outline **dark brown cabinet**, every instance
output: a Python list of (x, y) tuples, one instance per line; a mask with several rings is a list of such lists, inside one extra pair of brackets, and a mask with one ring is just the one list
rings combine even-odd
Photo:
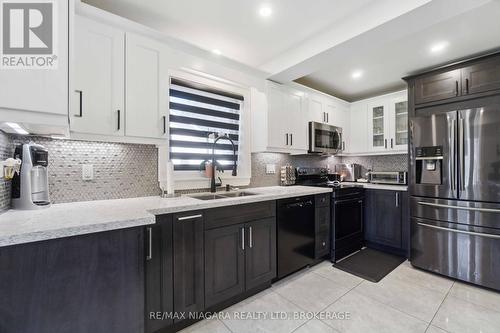
[(205, 305), (209, 307), (231, 298), (244, 292), (245, 290), (245, 251), (244, 238), (245, 231), (244, 224), (238, 224), (234, 225), (205, 231)]
[(205, 228), (205, 304), (206, 308), (229, 301), (237, 296), (253, 289), (264, 285), (276, 277), (276, 201), (264, 202), (212, 209), (206, 211)]
[(406, 254), (408, 247), (408, 238), (407, 193), (403, 191), (379, 190), (368, 189), (366, 193), (365, 218), (365, 229), (364, 227), (365, 240), (369, 244), (375, 244), (391, 248), (402, 254)]
[(32, 332), (42, 333), (91, 332), (125, 332), (135, 333), (144, 331), (144, 232), (142, 228), (133, 228), (87, 235), (64, 238), (0, 248), (0, 332), (7, 333)]
[[(187, 317), (189, 312), (193, 313), (204, 310), (204, 278), (203, 274), (204, 268), (204, 242), (203, 238), (204, 234), (203, 212), (190, 212), (188, 213), (173, 215), (173, 278), (174, 310), (179, 314), (183, 314)], [(173, 320), (178, 321), (179, 319)]]
[(315, 196), (315, 258), (317, 259), (322, 258), (330, 253), (331, 210), (330, 206), (331, 198), (331, 194), (322, 194)]
[[(440, 69), (434, 72), (424, 74), (414, 77), (406, 78), (410, 88), (413, 86), (413, 99), (415, 105), (437, 102), (441, 103), (446, 102), (460, 101), (472, 97), (476, 97), (484, 95), (500, 93), (500, 54), (496, 54), (479, 59), (468, 61), (463, 63), (450, 66), (449, 69)], [(412, 88), (408, 91), (412, 94)]]
[(172, 215), (164, 215), (156, 217), (156, 225), (145, 227), (145, 236), (146, 240), (145, 253), (145, 291), (146, 295), (145, 302), (145, 332), (151, 333), (173, 325), (174, 321), (172, 317), (156, 317), (156, 313), (173, 313), (174, 308), (172, 288), (173, 284), (173, 249), (171, 241), (162, 241), (172, 239)]
[(247, 238), (248, 239), (245, 258), (246, 266), (246, 289), (251, 289), (272, 280), (276, 275), (276, 223), (274, 218), (270, 218), (251, 222), (246, 224)]
[(462, 69), (462, 94), (471, 94), (484, 92), (494, 90), (500, 90), (500, 56), (477, 64), (466, 67)]
[(444, 73), (428, 75), (415, 80), (415, 104), (418, 104), (443, 100), (459, 96), (461, 89), (461, 74), (459, 69), (453, 70)]
[(205, 301), (207, 307), (221, 303), (252, 289), (270, 282), (276, 275), (276, 220), (274, 216), (270, 218), (208, 230), (205, 231)]

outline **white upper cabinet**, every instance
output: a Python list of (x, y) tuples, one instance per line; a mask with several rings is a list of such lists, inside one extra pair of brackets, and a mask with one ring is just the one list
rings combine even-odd
[(163, 44), (147, 38), (130, 33), (126, 33), (126, 84), (125, 95), (126, 105), (125, 132), (127, 136), (151, 138), (167, 138), (168, 124), (169, 77), (168, 72), (168, 48)]
[(351, 117), (350, 134), (348, 154), (361, 154), (363, 155), (403, 153), (407, 151), (408, 136), (407, 95), (406, 91), (402, 91), (352, 103), (350, 109)]
[(124, 135), (124, 91), (125, 87), (124, 74), (125, 42), (125, 32), (80, 16), (77, 16), (75, 21), (74, 68), (73, 90), (71, 95), (70, 126), (72, 132), (118, 136)]
[[(268, 81), (266, 96), (262, 96), (256, 92), (253, 92), (252, 103), (252, 120), (253, 142), (253, 151), (260, 152), (262, 151), (301, 154), (306, 153), (308, 144), (307, 137), (307, 120), (304, 116), (305, 102), (303, 97), (303, 93), (292, 88), (269, 82)], [(267, 104), (262, 101), (267, 100)]]
[(366, 103), (362, 102), (355, 102), (350, 105), (349, 115), (350, 115), (349, 123), (350, 132), (349, 139), (347, 142), (347, 152), (351, 154), (366, 153), (368, 152), (368, 111)]
[(389, 118), (388, 105), (386, 100), (379, 100), (368, 103), (368, 123), (369, 151), (376, 152), (381, 151), (385, 151), (388, 149), (389, 131)]
[(389, 111), (391, 134), (391, 149), (395, 151), (407, 151), (408, 145), (408, 105), (407, 98), (406, 94), (402, 94), (401, 96), (397, 96), (389, 101)]
[(20, 122), (47, 123), (51, 125), (61, 125), (68, 126), (67, 116), (68, 112), (68, 67), (69, 49), (68, 45), (69, 23), (69, 11), (68, 0), (56, 2), (54, 17), (56, 24), (54, 34), (57, 41), (54, 53), (57, 57), (57, 68), (45, 69), (0, 69), (0, 121)]

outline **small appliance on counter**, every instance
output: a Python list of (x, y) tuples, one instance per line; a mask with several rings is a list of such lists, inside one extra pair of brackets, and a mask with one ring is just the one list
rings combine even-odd
[(295, 168), (291, 165), (287, 164), (287, 165), (281, 167), (280, 176), (280, 182), (281, 186), (287, 186), (294, 185), (296, 180)]
[(407, 185), (407, 172), (401, 171), (392, 171), (387, 172), (379, 171), (370, 171), (369, 174), (369, 182), (372, 183), (384, 184), (401, 185)]
[(12, 206), (14, 209), (27, 210), (43, 208), (50, 205), (49, 195), (48, 174), (48, 151), (44, 146), (32, 143), (19, 145), (15, 149), (15, 158), (22, 160), (20, 174), (15, 174), (12, 181)]
[(335, 165), (335, 169), (336, 173), (339, 173), (342, 181), (354, 182), (362, 176), (362, 169), (360, 164), (347, 164), (343, 163), (341, 164), (337, 164)]

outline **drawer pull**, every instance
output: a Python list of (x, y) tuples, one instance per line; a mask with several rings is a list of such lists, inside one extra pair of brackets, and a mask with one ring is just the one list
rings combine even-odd
[(200, 214), (199, 214), (197, 215), (188, 216), (180, 217), (178, 219), (179, 221), (188, 220), (200, 218), (204, 215)]

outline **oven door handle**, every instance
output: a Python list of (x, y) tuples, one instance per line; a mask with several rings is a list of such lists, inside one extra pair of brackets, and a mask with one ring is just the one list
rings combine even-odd
[(496, 239), (500, 239), (500, 235), (488, 234), (475, 232), (467, 231), (460, 230), (443, 227), (436, 226), (417, 222), (418, 225), (426, 227), (433, 229), (435, 229), (447, 231), (455, 233), (464, 234), (470, 235), (483, 237)]
[(442, 208), (454, 209), (459, 210), (464, 210), (481, 212), (490, 213), (496, 213), (500, 214), (500, 209), (480, 208), (471, 207), (453, 206), (449, 205), (432, 203), (422, 202), (418, 202), (419, 205), (429, 206), (433, 207)]
[(358, 197), (357, 198), (353, 198), (341, 200), (334, 200), (334, 203), (335, 205), (340, 204), (351, 202), (363, 203), (363, 199), (362, 199)]

